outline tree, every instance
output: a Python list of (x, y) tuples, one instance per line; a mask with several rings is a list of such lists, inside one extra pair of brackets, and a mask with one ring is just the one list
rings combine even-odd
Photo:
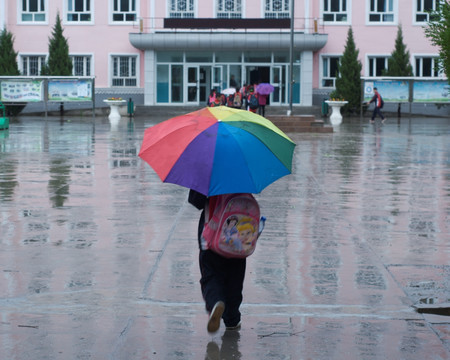
[(431, 39), (432, 44), (437, 46), (440, 48), (439, 55), (439, 66), (444, 72), (449, 82), (450, 82), (450, 3), (447, 1), (437, 1), (436, 10), (429, 13), (429, 18), (428, 27), (425, 28), (425, 35)]
[(59, 13), (57, 13), (56, 22), (52, 32), (52, 36), (49, 40), (49, 55), (47, 64), (43, 68), (41, 72), (42, 75), (59, 76), (72, 76), (72, 62), (69, 56), (69, 48), (68, 43), (66, 39), (63, 35), (63, 29), (61, 23), (61, 19)]
[[(400, 77), (404, 77), (413, 76), (413, 71), (412, 66), (410, 63), (410, 54), (405, 45), (403, 41), (403, 37), (402, 28), (399, 24), (395, 43), (395, 47), (388, 61), (388, 68), (382, 73), (386, 76)], [(398, 118), (401, 116), (401, 104), (399, 101), (397, 111)]]
[[(17, 60), (17, 53), (14, 49), (14, 39), (12, 33), (8, 31), (5, 27), (0, 34), (0, 76), (16, 76), (20, 75)], [(17, 115), (22, 111), (25, 106), (23, 105), (19, 105), (15, 106), (11, 105), (6, 105), (5, 107), (7, 115)], [(0, 116), (4, 115), (0, 113)]]
[(330, 95), (330, 97), (344, 99), (349, 103), (343, 107), (343, 111), (347, 113), (352, 112), (356, 112), (360, 108), (361, 100), (361, 75), (362, 65), (358, 58), (359, 52), (356, 48), (354, 40), (352, 27), (350, 27), (348, 31), (346, 44), (344, 50), (344, 52), (339, 62), (336, 80), (336, 89)]
[(20, 75), (20, 73), (16, 59), (17, 57), (17, 53), (14, 49), (14, 42), (13, 35), (4, 28), (1, 32), (0, 37), (0, 76), (16, 76)]
[(410, 54), (408, 50), (407, 52), (406, 46), (403, 41), (402, 27), (399, 24), (397, 33), (397, 37), (395, 41), (395, 48), (388, 60), (388, 65), (387, 70), (383, 71), (385, 76), (406, 77), (413, 76), (413, 71), (412, 66), (410, 63)]

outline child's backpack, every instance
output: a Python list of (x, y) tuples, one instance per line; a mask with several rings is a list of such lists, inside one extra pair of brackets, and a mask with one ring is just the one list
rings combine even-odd
[(207, 244), (207, 248), (227, 258), (243, 258), (247, 257), (253, 253), (255, 249), (257, 240), (264, 226), (265, 217), (260, 218), (260, 209), (258, 203), (251, 193), (241, 193), (239, 194), (233, 194), (217, 195), (216, 201), (216, 205), (212, 214), (209, 214), (209, 204), (205, 211), (205, 224), (202, 235)]
[(250, 97), (249, 103), (249, 107), (252, 109), (257, 109), (259, 107), (259, 103), (257, 98), (255, 94), (251, 94)]
[(233, 107), (237, 108), (241, 108), (242, 106), (241, 95), (238, 93), (236, 93), (234, 97), (233, 103)]

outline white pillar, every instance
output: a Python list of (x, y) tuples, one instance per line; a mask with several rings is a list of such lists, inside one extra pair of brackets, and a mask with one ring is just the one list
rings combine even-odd
[(155, 51), (151, 50), (145, 50), (144, 57), (144, 105), (148, 106), (155, 105), (156, 101), (156, 95), (155, 91), (156, 85), (156, 55)]
[(312, 106), (313, 94), (313, 55), (312, 51), (303, 51), (301, 56), (300, 83), (300, 106)]

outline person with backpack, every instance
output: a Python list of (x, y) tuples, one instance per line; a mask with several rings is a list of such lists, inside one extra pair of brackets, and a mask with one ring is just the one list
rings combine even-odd
[[(201, 211), (198, 228), (199, 262), (201, 277), (200, 281), (202, 294), (209, 317), (207, 324), (207, 329), (210, 334), (218, 331), (222, 318), (227, 330), (240, 330), (241, 324), (241, 314), (239, 309), (243, 299), (242, 292), (246, 269), (246, 257), (252, 253), (256, 245), (256, 241), (261, 232), (259, 207), (252, 194), (228, 194), (208, 197), (196, 191), (191, 189), (189, 193), (188, 202)], [(261, 221), (265, 222), (263, 216)]]
[(378, 114), (381, 118), (383, 123), (387, 120), (381, 111), (384, 105), (384, 102), (376, 87), (374, 87), (374, 95), (370, 101), (368, 103), (369, 106), (373, 101), (375, 105), (375, 107), (373, 111), (371, 119), (371, 123), (374, 123), (375, 119), (375, 118)]
[(236, 89), (236, 93), (234, 95), (233, 104), (233, 108), (240, 109), (241, 109), (242, 105), (242, 96), (240, 92), (238, 86)]
[(226, 99), (226, 106), (229, 107), (233, 107), (234, 102), (235, 94), (229, 94)]
[(248, 97), (247, 96), (248, 104), (248, 110), (254, 113), (256, 113), (259, 106), (258, 94), (254, 91), (254, 87), (250, 87)]
[(211, 91), (207, 101), (207, 106), (210, 107), (214, 106), (215, 100), (216, 102), (216, 91), (215, 89), (211, 89)]

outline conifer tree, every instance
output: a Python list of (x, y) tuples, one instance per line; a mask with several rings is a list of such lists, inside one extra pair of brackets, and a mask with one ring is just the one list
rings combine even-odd
[(346, 44), (344, 49), (344, 53), (340, 59), (336, 81), (336, 90), (329, 96), (337, 98), (344, 99), (349, 103), (343, 107), (343, 112), (348, 113), (358, 111), (361, 103), (361, 79), (360, 81), (362, 65), (358, 58), (359, 52), (356, 48), (354, 40), (352, 27), (350, 27), (348, 31)]
[(4, 28), (0, 34), (0, 76), (16, 76), (20, 75), (20, 73), (16, 59), (17, 57), (17, 53), (14, 49), (14, 41), (12, 33), (11, 33)]
[(388, 68), (384, 71), (384, 75), (389, 76), (406, 77), (413, 76), (413, 71), (412, 67), (410, 63), (410, 54), (408, 50), (407, 52), (406, 46), (403, 41), (402, 27), (399, 24), (395, 44), (395, 48), (388, 60)]
[(72, 62), (69, 56), (69, 48), (68, 43), (66, 39), (63, 35), (63, 29), (61, 23), (61, 19), (59, 13), (57, 13), (56, 22), (52, 32), (52, 36), (49, 40), (49, 54), (48, 61), (46, 65), (41, 73), (42, 75), (59, 76), (72, 76)]
[[(17, 58), (17, 53), (14, 49), (14, 41), (13, 34), (5, 28), (0, 32), (0, 76), (16, 76), (20, 75), (20, 71), (18, 67)], [(6, 105), (5, 107), (7, 115), (17, 115), (22, 111), (25, 106), (23, 105)], [(4, 115), (0, 113), (0, 116)]]
[(425, 35), (431, 39), (432, 44), (437, 46), (440, 48), (439, 55), (439, 65), (443, 70), (449, 82), (450, 82), (450, 4), (447, 0), (442, 2), (438, 1), (436, 11), (430, 13), (430, 20), (426, 29), (425, 27)]

